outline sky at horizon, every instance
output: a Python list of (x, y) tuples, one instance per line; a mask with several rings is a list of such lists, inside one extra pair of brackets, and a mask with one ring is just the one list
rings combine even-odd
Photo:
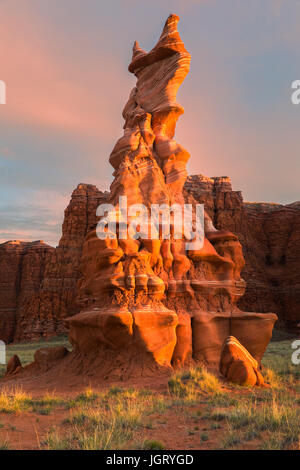
[(178, 94), (178, 102), (184, 106), (186, 112), (178, 121), (175, 139), (191, 152), (188, 174), (200, 173), (209, 176), (231, 176), (234, 190), (241, 190), (245, 200), (283, 203), (287, 204), (299, 200), (299, 142), (300, 106), (291, 104), (291, 83), (300, 78), (300, 49), (298, 45), (300, 14), (300, 0), (226, 0), (151, 0), (112, 0), (108, 3), (96, 0), (0, 0), (1, 29), (0, 38), (0, 79), (5, 81), (7, 88), (7, 105), (0, 105), (0, 243), (11, 239), (34, 240), (41, 239), (55, 246), (60, 238), (63, 215), (73, 190), (79, 183), (95, 184), (100, 190), (108, 190), (113, 178), (108, 159), (113, 146), (122, 133), (122, 110), (136, 79), (128, 70), (133, 42), (136, 38), (144, 49), (149, 50), (155, 45), (169, 12), (180, 15), (179, 32), (192, 58), (190, 72)]

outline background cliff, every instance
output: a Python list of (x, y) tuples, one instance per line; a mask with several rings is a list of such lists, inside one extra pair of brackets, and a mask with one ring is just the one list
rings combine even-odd
[(241, 192), (232, 190), (230, 179), (226, 177), (208, 178), (201, 175), (196, 175), (188, 177), (185, 187), (188, 194), (192, 193), (195, 199), (204, 203), (217, 228), (229, 230), (237, 235), (242, 245), (246, 264), (242, 274), (247, 284), (246, 294), (239, 300), (239, 308), (248, 311), (273, 312), (277, 314), (279, 318), (277, 326), (290, 331), (297, 331), (297, 325), (300, 319), (300, 203), (296, 202), (285, 206), (271, 203), (244, 203)]
[[(72, 194), (70, 202), (65, 212), (61, 238), (58, 247), (54, 248), (40, 241), (31, 243), (16, 241), (10, 241), (0, 245), (0, 338), (6, 342), (31, 341), (65, 332), (63, 325), (63, 319), (78, 312), (80, 308), (76, 305), (77, 283), (80, 276), (79, 266), (83, 242), (86, 235), (97, 223), (96, 210), (97, 206), (108, 199), (109, 193), (100, 191), (93, 185), (79, 184)], [(277, 204), (243, 202), (242, 192), (232, 190), (230, 179), (226, 177), (211, 178), (200, 175), (192, 175), (187, 178), (184, 191), (186, 200), (194, 199), (203, 204), (218, 229), (226, 229), (237, 235), (243, 247), (246, 265), (242, 275), (247, 284), (246, 292), (239, 302), (240, 308), (246, 311), (275, 312), (279, 318), (277, 327), (296, 332), (300, 316), (300, 202), (284, 206)]]

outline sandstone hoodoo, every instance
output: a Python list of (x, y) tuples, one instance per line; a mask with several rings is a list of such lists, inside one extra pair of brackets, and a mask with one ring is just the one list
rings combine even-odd
[[(192, 359), (215, 367), (219, 363), (222, 345), (227, 337), (232, 334), (237, 337), (259, 363), (270, 339), (276, 315), (241, 312), (235, 305), (246, 289), (240, 275), (244, 262), (241, 246), (236, 236), (230, 232), (216, 230), (209, 215), (205, 212), (205, 237), (203, 246), (197, 250), (186, 250), (186, 238), (177, 239), (172, 231), (169, 238), (152, 239), (141, 232), (138, 238), (122, 237), (99, 239), (96, 230), (92, 230), (85, 239), (81, 262), (82, 277), (79, 282), (79, 301), (82, 309), (80, 313), (66, 320), (74, 350), (78, 354), (97, 354), (102, 358), (104, 370), (121, 368), (123, 372), (145, 374), (175, 365), (183, 365)], [(148, 54), (135, 42), (129, 71), (135, 74), (137, 81), (123, 110), (124, 134), (117, 142), (110, 156), (110, 162), (114, 168), (114, 177), (108, 202), (120, 214), (120, 196), (126, 196), (128, 205), (141, 203), (149, 209), (152, 204), (185, 204), (183, 189), (187, 177), (186, 164), (190, 156), (187, 150), (174, 139), (176, 122), (184, 110), (176, 100), (176, 94), (189, 70), (190, 55), (186, 50), (177, 30), (178, 16), (170, 15), (157, 44)]]
[[(29, 370), (42, 363), (45, 357), (57, 357), (57, 361), (47, 360), (47, 370), (60, 365), (57, 376), (65, 371), (97, 376), (108, 379), (152, 375), (169, 372), (172, 366), (181, 366), (192, 361), (218, 369), (223, 344), (228, 336), (234, 336), (258, 367), (272, 333), (273, 326), (277, 318), (275, 314), (244, 313), (236, 305), (246, 289), (241, 274), (244, 264), (242, 248), (237, 236), (229, 231), (215, 229), (209, 208), (204, 214), (204, 243), (192, 249), (187, 249), (188, 235), (177, 237), (175, 223), (171, 224), (169, 237), (163, 237), (160, 225), (157, 238), (140, 229), (139, 211), (127, 213), (126, 237), (119, 235), (124, 229), (120, 217), (120, 202), (126, 195), (128, 208), (140, 203), (149, 213), (154, 205), (178, 206), (183, 208), (185, 203), (195, 206), (197, 202), (192, 192), (184, 188), (187, 176), (186, 164), (190, 156), (187, 150), (174, 139), (176, 123), (185, 110), (176, 100), (177, 91), (188, 73), (191, 58), (177, 31), (178, 16), (170, 14), (157, 45), (148, 53), (135, 42), (129, 70), (136, 76), (136, 83), (123, 110), (124, 134), (117, 142), (110, 156), (110, 162), (114, 169), (114, 179), (105, 200), (109, 214), (115, 216), (116, 236), (106, 228), (106, 237), (99, 238), (96, 228), (96, 206), (94, 206), (93, 224), (85, 237), (79, 269), (81, 275), (77, 290), (77, 300), (80, 312), (64, 320), (74, 350), (69, 354), (66, 350), (58, 358), (56, 350), (49, 356), (44, 351), (36, 357)], [(131, 236), (128, 226), (135, 223), (139, 236)]]

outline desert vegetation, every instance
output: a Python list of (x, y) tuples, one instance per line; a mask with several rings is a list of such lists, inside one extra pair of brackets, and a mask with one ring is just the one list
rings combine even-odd
[[(25, 448), (48, 449), (184, 449), (299, 449), (300, 429), (300, 368), (291, 364), (291, 337), (276, 333), (268, 348), (263, 361), (263, 373), (272, 388), (245, 388), (226, 383), (202, 367), (194, 367), (176, 371), (169, 379), (164, 391), (114, 386), (99, 390), (88, 387), (81, 393), (66, 397), (52, 392), (36, 398), (20, 389), (2, 389), (0, 393), (0, 449)], [(24, 365), (31, 361), (35, 350), (47, 344), (41, 343), (12, 345), (8, 347), (8, 356), (18, 353)], [(65, 337), (51, 339), (50, 345), (63, 344), (70, 347)], [(27, 439), (20, 438), (26, 429)]]

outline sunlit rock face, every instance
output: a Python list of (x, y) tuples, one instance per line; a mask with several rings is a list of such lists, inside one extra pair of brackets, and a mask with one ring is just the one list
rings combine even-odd
[[(236, 236), (229, 232), (216, 230), (210, 217), (205, 214), (205, 237), (203, 246), (193, 250), (187, 250), (186, 238), (177, 239), (172, 231), (169, 240), (161, 236), (154, 240), (142, 232), (137, 239), (120, 237), (99, 239), (95, 229), (88, 233), (84, 242), (80, 269), (82, 274), (79, 284), (79, 301), (82, 311), (66, 321), (75, 350), (84, 353), (97, 350), (110, 361), (124, 352), (124, 357), (139, 358), (137, 367), (141, 372), (183, 364), (193, 360), (212, 365), (218, 365), (222, 345), (233, 329), (237, 338), (242, 338), (248, 349), (259, 361), (265, 348), (256, 349), (258, 344), (266, 346), (269, 341), (276, 315), (264, 315), (264, 322), (256, 315), (247, 336), (249, 314), (241, 313), (235, 303), (244, 292), (245, 282), (239, 277), (244, 264), (242, 248)], [(110, 162), (114, 169), (114, 179), (108, 201), (119, 214), (120, 196), (126, 196), (128, 205), (140, 203), (150, 209), (151, 204), (197, 203), (192, 194), (184, 195), (183, 188), (187, 177), (186, 164), (190, 156), (187, 150), (174, 139), (176, 122), (185, 109), (176, 101), (176, 94), (189, 70), (191, 56), (186, 50), (177, 30), (178, 17), (170, 14), (157, 45), (148, 54), (135, 42), (129, 71), (135, 74), (137, 81), (123, 110), (124, 124), (124, 134), (117, 142), (110, 156)], [(130, 216), (128, 223), (135, 217)]]

